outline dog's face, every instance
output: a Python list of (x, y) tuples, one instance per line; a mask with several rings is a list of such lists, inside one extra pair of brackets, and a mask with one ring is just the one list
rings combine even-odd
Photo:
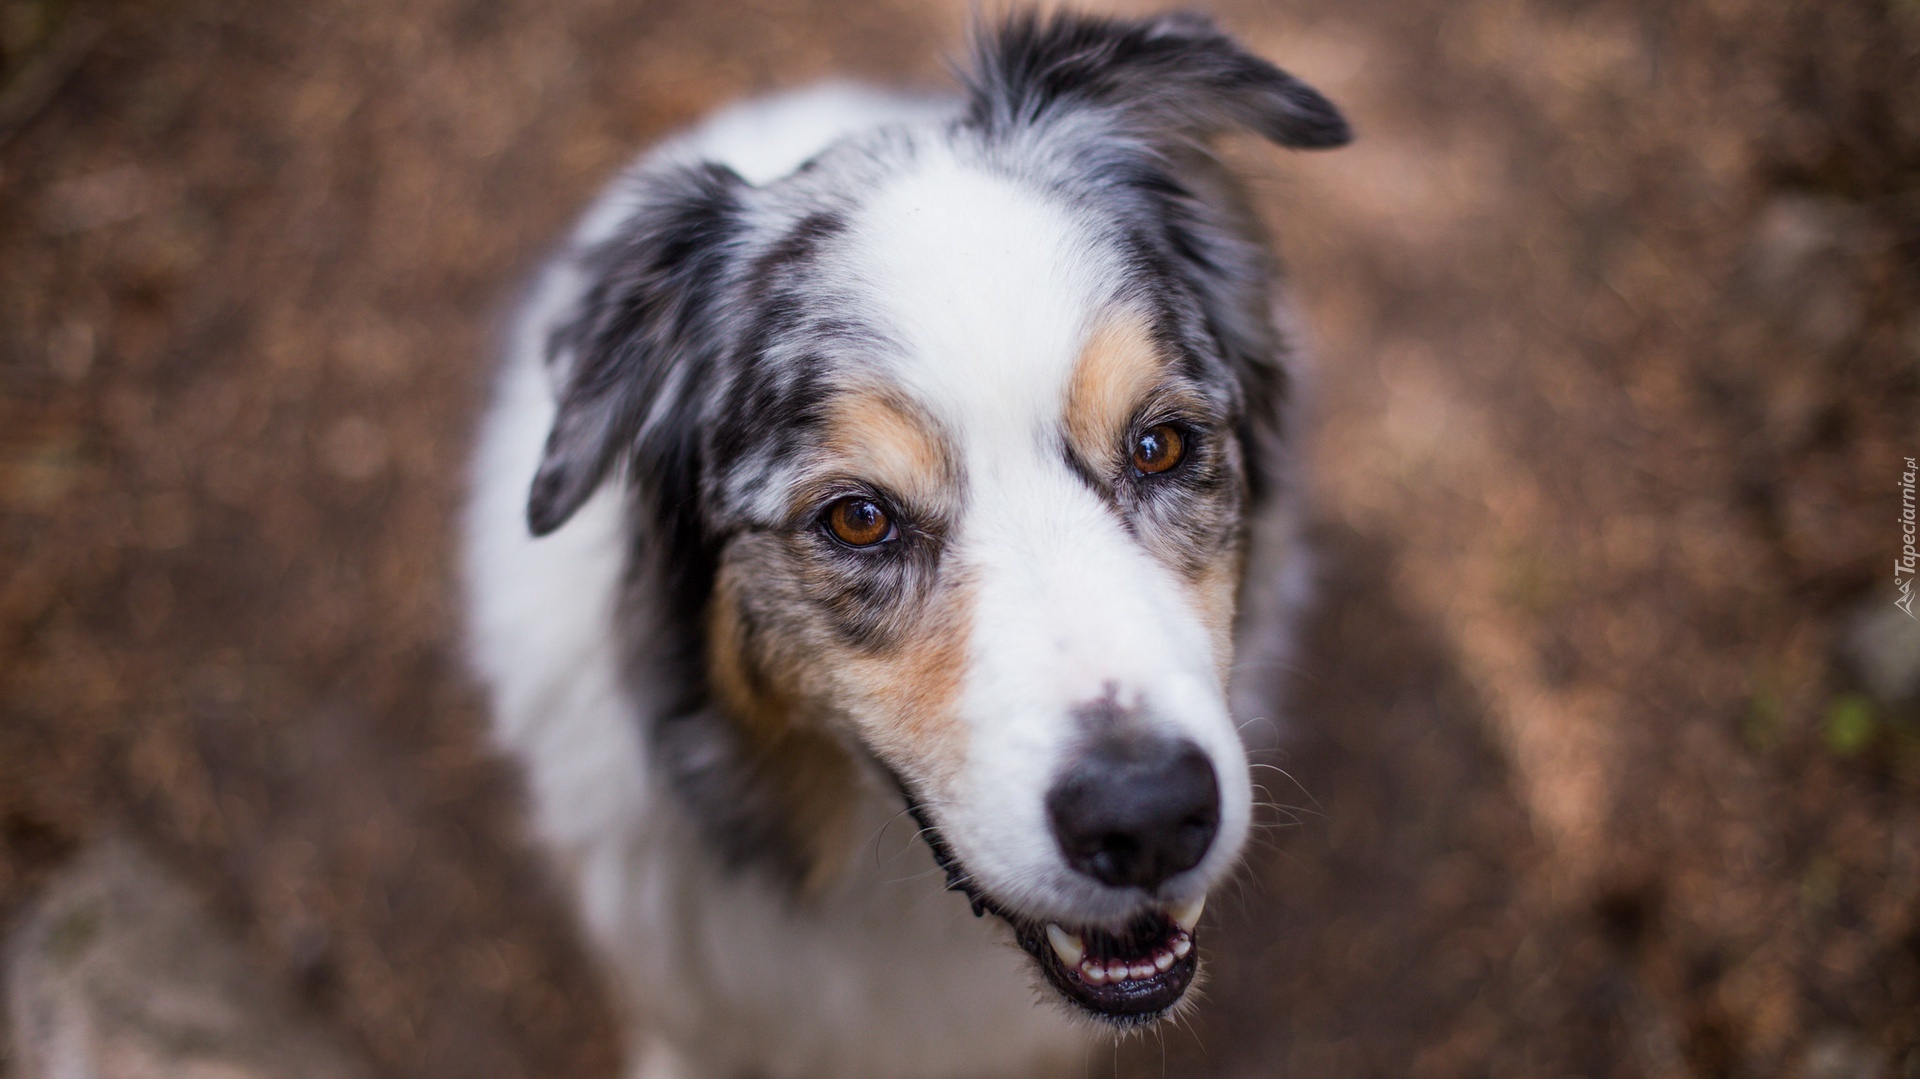
[(1216, 177), (1192, 140), (1232, 122), (1293, 146), (1337, 145), (1346, 132), (1325, 100), (1189, 17), (1131, 24), (1065, 17), (1016, 21), (983, 43), (967, 112), (945, 128), (882, 131), (838, 145), (788, 178), (755, 188), (719, 166), (664, 167), (646, 178), (622, 234), (590, 257), (597, 284), (553, 350), (564, 398), (529, 510), (536, 532), (557, 528), (616, 462), (635, 484), (639, 564), (698, 639), (699, 713), (745, 759), (790, 822), (831, 822), (838, 793), (823, 741), (875, 762), (901, 785), (956, 887), (1007, 921), (1059, 992), (1094, 1013), (1123, 1023), (1159, 1017), (1181, 999), (1197, 968), (1191, 933), (1206, 891), (1233, 867), (1251, 820), (1251, 783), (1226, 691), (1250, 502), (1272, 493), (1282, 347), (1268, 319), (1269, 266), (1236, 209), (1194, 185)]

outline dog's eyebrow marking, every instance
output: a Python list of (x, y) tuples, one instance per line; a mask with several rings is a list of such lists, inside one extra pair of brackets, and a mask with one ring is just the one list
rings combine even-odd
[(1165, 380), (1170, 364), (1165, 354), (1156, 344), (1148, 322), (1136, 312), (1123, 312), (1106, 317), (1094, 327), (1079, 355), (1069, 383), (1064, 414), (1064, 425), (1071, 449), (1098, 472), (1119, 453), (1136, 408)]
[(958, 493), (960, 480), (957, 456), (930, 416), (894, 394), (874, 389), (857, 389), (836, 395), (827, 402), (823, 445), (832, 458), (831, 467), (845, 471), (923, 505), (950, 508)]

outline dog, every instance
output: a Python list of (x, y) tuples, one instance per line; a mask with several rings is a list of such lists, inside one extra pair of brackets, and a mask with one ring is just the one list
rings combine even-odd
[(1184, 1006), (1201, 966), (1195, 939), (1205, 897), (1235, 870), (1256, 809), (1241, 724), (1272, 714), (1272, 677), (1307, 578), (1292, 435), (1293, 362), (1273, 258), (1240, 191), (1208, 148), (1213, 135), (1243, 130), (1298, 150), (1345, 144), (1349, 126), (1326, 98), (1190, 13), (1130, 19), (1017, 13), (977, 33), (960, 94), (934, 99), (831, 84), (733, 108), (645, 156), (591, 209), (523, 303), (482, 431), (464, 531), (471, 662), (490, 695), (496, 742), (524, 767), (537, 835), (557, 855), (587, 933), (631, 1015), (634, 1075), (873, 1079), (1057, 1074), (1075, 1068), (1092, 1034), (1153, 1024)]

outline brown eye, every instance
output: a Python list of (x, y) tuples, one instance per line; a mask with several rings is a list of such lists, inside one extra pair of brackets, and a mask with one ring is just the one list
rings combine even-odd
[(1172, 426), (1161, 423), (1137, 435), (1132, 452), (1132, 465), (1144, 474), (1157, 474), (1166, 472), (1180, 463), (1184, 456), (1186, 448), (1181, 434)]
[(872, 499), (857, 496), (840, 499), (829, 507), (826, 520), (829, 529), (838, 540), (852, 547), (868, 547), (888, 539), (894, 532), (893, 524), (883, 508)]

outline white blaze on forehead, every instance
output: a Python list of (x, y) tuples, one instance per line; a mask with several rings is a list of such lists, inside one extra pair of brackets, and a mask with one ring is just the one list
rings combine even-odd
[(913, 395), (950, 426), (968, 466), (988, 466), (995, 448), (1014, 440), (1023, 452), (1056, 427), (1065, 390), (1092, 308), (1104, 285), (1088, 238), (1062, 207), (1016, 182), (948, 161), (937, 161), (883, 189), (852, 225), (853, 260), (886, 322), (905, 348), (895, 372)]

